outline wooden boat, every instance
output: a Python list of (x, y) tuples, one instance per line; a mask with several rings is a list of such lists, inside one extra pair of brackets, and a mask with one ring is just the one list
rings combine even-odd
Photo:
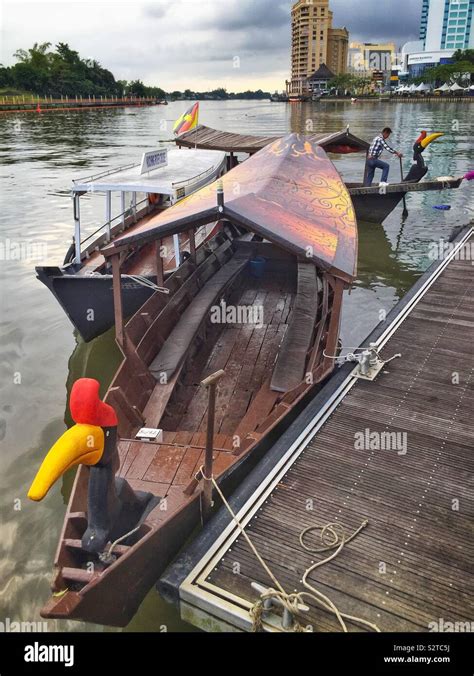
[[(364, 181), (346, 183), (354, 205), (357, 221), (382, 223), (409, 192), (430, 191), (459, 188), (462, 182), (462, 178), (438, 179), (422, 181), (426, 172), (419, 174), (416, 178), (412, 178), (412, 171), (405, 177), (403, 182), (391, 184), (383, 193), (378, 186), (364, 187)], [(176, 144), (183, 148), (193, 147), (210, 150), (222, 150), (229, 154), (232, 159), (238, 152), (251, 154), (275, 140), (275, 137), (244, 135), (224, 132), (201, 125), (193, 130), (183, 134), (176, 139)], [(313, 134), (310, 138), (321, 146), (326, 152), (336, 154), (367, 153), (369, 146), (367, 142), (351, 134), (348, 128), (339, 132)], [(360, 173), (365, 175), (365, 162)]]
[[(52, 292), (83, 339), (88, 342), (113, 327), (112, 279), (110, 267), (99, 250), (107, 241), (126, 231), (133, 232), (156, 214), (210, 182), (238, 163), (229, 143), (235, 135), (244, 151), (253, 154), (279, 137), (248, 137), (248, 143), (242, 147), (242, 136), (211, 131), (213, 139), (209, 147), (177, 144), (179, 149), (168, 150), (168, 165), (144, 177), (140, 173), (140, 166), (133, 165), (75, 181), (73, 185), (75, 224), (75, 242), (69, 250), (62, 266), (40, 266), (36, 268), (37, 276)], [(154, 257), (151, 247), (143, 247), (131, 252), (123, 271), (128, 277), (123, 289), (124, 314), (128, 319), (153, 294), (157, 281), (154, 271)], [(90, 238), (83, 241), (82, 247), (76, 244), (81, 241), (81, 224), (80, 197), (86, 193), (100, 191), (106, 194), (107, 223)], [(368, 144), (347, 132), (342, 133), (315, 135), (310, 138), (320, 143), (327, 152), (348, 148), (352, 151), (368, 149)], [(176, 250), (177, 237), (165, 243), (169, 254), (165, 263), (165, 276), (176, 267)], [(122, 202), (121, 214), (116, 219), (111, 219), (111, 194), (120, 191)], [(212, 226), (203, 226), (196, 234), (196, 246), (200, 246), (213, 232)], [(190, 252), (186, 235), (181, 235), (180, 247), (186, 257)], [(132, 195), (131, 210), (126, 210), (125, 193)], [(220, 134), (220, 141), (226, 139), (225, 147), (219, 148), (216, 134)], [(140, 204), (136, 198), (140, 191), (147, 195)]]
[[(166, 151), (165, 164), (144, 173), (141, 165), (132, 164), (74, 181), (72, 189), (74, 208), (75, 233), (73, 243), (67, 253), (62, 266), (38, 266), (36, 270), (38, 279), (50, 289), (84, 340), (88, 342), (113, 326), (112, 279), (106, 261), (99, 251), (100, 247), (124, 231), (133, 232), (156, 214), (168, 208), (225, 173), (227, 166), (225, 154), (221, 151), (172, 148)], [(125, 311), (128, 317), (149, 298), (157, 281), (153, 274), (153, 252), (144, 247), (136, 251), (129, 257), (124, 271), (129, 277), (123, 291)], [(81, 240), (82, 225), (81, 220), (80, 197), (92, 193), (104, 193), (106, 198), (106, 223), (92, 235)], [(170, 241), (166, 243), (169, 253), (166, 261), (165, 272), (176, 267), (175, 242)], [(115, 193), (121, 196), (121, 213), (117, 216), (112, 216), (112, 197)], [(197, 247), (212, 233), (204, 227), (197, 235)], [(186, 242), (180, 242), (183, 249)], [(131, 200), (126, 204), (127, 195)]]
[(287, 94), (283, 93), (276, 92), (270, 96), (270, 101), (273, 102), (288, 102), (289, 98)]
[(416, 192), (437, 191), (460, 188), (463, 178), (444, 178), (440, 179), (411, 182), (402, 182), (390, 184), (384, 188), (383, 193), (377, 184), (370, 187), (365, 186), (361, 183), (345, 183), (351, 196), (358, 221), (373, 223), (382, 223), (394, 210), (408, 193)]
[[(201, 510), (208, 511), (211, 485), (199, 472), (203, 463), (223, 487), (238, 482), (291, 413), (332, 372), (337, 349), (343, 292), (356, 275), (357, 227), (351, 200), (334, 167), (318, 144), (294, 134), (273, 143), (211, 185), (130, 232), (123, 234), (101, 250), (113, 268), (116, 337), (125, 357), (102, 403), (98, 398), (99, 382), (82, 378), (71, 388), (70, 411), (75, 424), (51, 449), (33, 483), (28, 496), (39, 501), (67, 468), (79, 464), (57, 551), (51, 597), (42, 612), (43, 617), (67, 618), (120, 626), (128, 624), (149, 589), (200, 521)], [(127, 323), (123, 316), (121, 267), (127, 254), (138, 246), (156, 246), (157, 278), (162, 274), (161, 241), (186, 231), (191, 241), (199, 226), (218, 222), (216, 235), (197, 250), (164, 283), (170, 294), (156, 292)], [(221, 379), (216, 392), (216, 371)], [(210, 387), (210, 399), (202, 383)]]
[(311, 102), (312, 100), (312, 94), (308, 93), (309, 94), (292, 94), (290, 93), (288, 97), (289, 102), (292, 103), (304, 103)]

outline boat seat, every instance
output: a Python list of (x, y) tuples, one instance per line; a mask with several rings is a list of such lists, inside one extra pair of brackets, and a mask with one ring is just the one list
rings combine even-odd
[(183, 313), (178, 322), (170, 334), (159, 353), (150, 366), (150, 371), (157, 381), (161, 381), (165, 373), (167, 381), (171, 378), (185, 357), (189, 348), (213, 305), (225, 289), (246, 266), (250, 258), (249, 254), (236, 254), (225, 264), (208, 280)]
[(289, 324), (282, 343), (273, 372), (271, 383), (271, 390), (278, 392), (287, 392), (299, 386), (304, 379), (307, 355), (311, 346), (318, 310), (318, 280), (316, 267), (311, 263), (298, 263), (298, 278), (297, 293), (290, 318)]

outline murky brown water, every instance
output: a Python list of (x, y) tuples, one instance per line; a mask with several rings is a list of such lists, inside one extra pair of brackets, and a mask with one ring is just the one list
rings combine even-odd
[[(2, 254), (0, 262), (0, 621), (40, 621), (39, 609), (48, 596), (51, 567), (72, 480), (71, 474), (55, 487), (42, 504), (31, 504), (26, 498), (27, 489), (44, 454), (65, 429), (65, 405), (69, 386), (80, 376), (94, 377), (107, 385), (119, 361), (111, 333), (86, 346), (79, 340), (56, 301), (35, 278), (34, 266), (39, 261), (6, 259)], [(0, 117), (0, 172), (1, 178), (0, 245), (28, 240), (47, 248), (47, 261), (60, 264), (72, 239), (72, 206), (68, 192), (72, 178), (135, 160), (171, 134), (162, 127), (164, 117), (171, 124), (187, 105), (177, 102), (166, 107), (8, 116)], [(304, 132), (310, 119), (315, 131), (336, 131), (349, 124), (352, 132), (369, 140), (386, 124), (394, 128), (393, 144), (411, 158), (410, 149), (421, 129), (446, 131), (446, 138), (425, 152), (431, 176), (462, 176), (474, 166), (469, 119), (473, 108), (465, 104), (422, 104), (336, 103), (295, 105), (252, 102), (202, 102), (201, 121), (209, 126), (244, 133), (282, 134), (289, 130)], [(360, 223), (360, 252), (358, 284), (344, 305), (342, 337), (346, 345), (357, 345), (378, 322), (381, 309), (390, 310), (429, 265), (429, 244), (449, 235), (454, 226), (467, 224), (473, 216), (472, 190), (466, 185), (454, 192), (413, 194), (408, 197), (409, 216), (403, 224), (401, 206), (380, 226)], [(127, 631), (188, 630), (176, 614), (152, 590)], [(105, 221), (101, 196), (84, 197), (82, 214), (92, 229)], [(355, 155), (335, 161), (346, 180), (361, 178), (363, 159)], [(48, 629), (104, 630), (98, 626), (48, 621)], [(440, 212), (432, 208), (438, 203), (452, 204), (452, 211)], [(399, 179), (398, 160), (392, 162), (391, 181)]]

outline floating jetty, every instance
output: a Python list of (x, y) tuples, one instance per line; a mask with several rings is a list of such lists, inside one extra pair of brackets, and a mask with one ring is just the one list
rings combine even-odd
[[(458, 236), (449, 254), (431, 268), (367, 339), (386, 361), (398, 353), (402, 356), (385, 365), (373, 381), (361, 377), (361, 366), (346, 362), (335, 374), (229, 498), (229, 504), (262, 558), (287, 593), (306, 591), (301, 581), (306, 569), (333, 552), (309, 553), (300, 545), (300, 533), (308, 527), (322, 527), (329, 523), (340, 523), (348, 537), (363, 525), (357, 537), (346, 543), (338, 556), (313, 572), (308, 579), (311, 585), (330, 598), (340, 611), (376, 624), (382, 632), (439, 630), (439, 622), (469, 623), (473, 615), (471, 565), (474, 547), (472, 529), (474, 502), (469, 487), (473, 471), (473, 371), (474, 285), (472, 259), (474, 231), (470, 226)], [(261, 598), (256, 583), (264, 590), (276, 586), (259, 562), (227, 508), (223, 506), (162, 576), (157, 587), (162, 596), (179, 607), (181, 618), (207, 631), (252, 631), (251, 613)], [(341, 631), (339, 620), (310, 599), (305, 599), (309, 610), (298, 615), (298, 622), (316, 632)], [(282, 622), (276, 604), (268, 600), (262, 618), (264, 630), (282, 631)], [(406, 441), (395, 449), (379, 449), (369, 439), (381, 439), (386, 432)], [(313, 531), (304, 541), (315, 548), (322, 547)], [(368, 628), (346, 621), (349, 632)], [(366, 443), (355, 443), (360, 434)]]
[(80, 110), (134, 106), (135, 107), (158, 105), (165, 105), (165, 102), (159, 101), (154, 97), (124, 97), (126, 98), (114, 97), (109, 98), (101, 97), (90, 98), (81, 97), (54, 99), (51, 97), (34, 97), (18, 96), (11, 98), (4, 97), (0, 102), (0, 113), (39, 112), (37, 113), (65, 110)]

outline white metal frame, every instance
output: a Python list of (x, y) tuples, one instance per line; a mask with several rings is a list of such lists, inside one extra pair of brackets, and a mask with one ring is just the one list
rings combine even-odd
[[(74, 208), (74, 219), (75, 265), (82, 265), (82, 255), (81, 246), (105, 228), (106, 241), (110, 243), (112, 223), (119, 218), (124, 228), (127, 214), (125, 191), (118, 186), (113, 190), (96, 185), (100, 179), (127, 169), (136, 168), (136, 164), (122, 166), (117, 169), (109, 170), (97, 175), (73, 181), (72, 193)], [(94, 233), (81, 242), (80, 196), (86, 192), (99, 193), (105, 194), (106, 201), (105, 214), (105, 223)], [(179, 202), (178, 191), (184, 190), (183, 198), (190, 194), (186, 189), (192, 186), (194, 192), (208, 183), (208, 179), (214, 175), (219, 178), (222, 174), (225, 166), (226, 158), (224, 154), (221, 162), (189, 179), (172, 183), (170, 189), (161, 188), (160, 194), (169, 196), (171, 205)], [(137, 218), (137, 207), (149, 202), (147, 198), (137, 203), (137, 192), (143, 191), (130, 189), (131, 197), (130, 209), (135, 223)], [(116, 216), (112, 217), (112, 192), (120, 192), (121, 200), (121, 213)], [(179, 246), (179, 238), (175, 235), (174, 242), (175, 259), (177, 268), (181, 263), (182, 259)]]

